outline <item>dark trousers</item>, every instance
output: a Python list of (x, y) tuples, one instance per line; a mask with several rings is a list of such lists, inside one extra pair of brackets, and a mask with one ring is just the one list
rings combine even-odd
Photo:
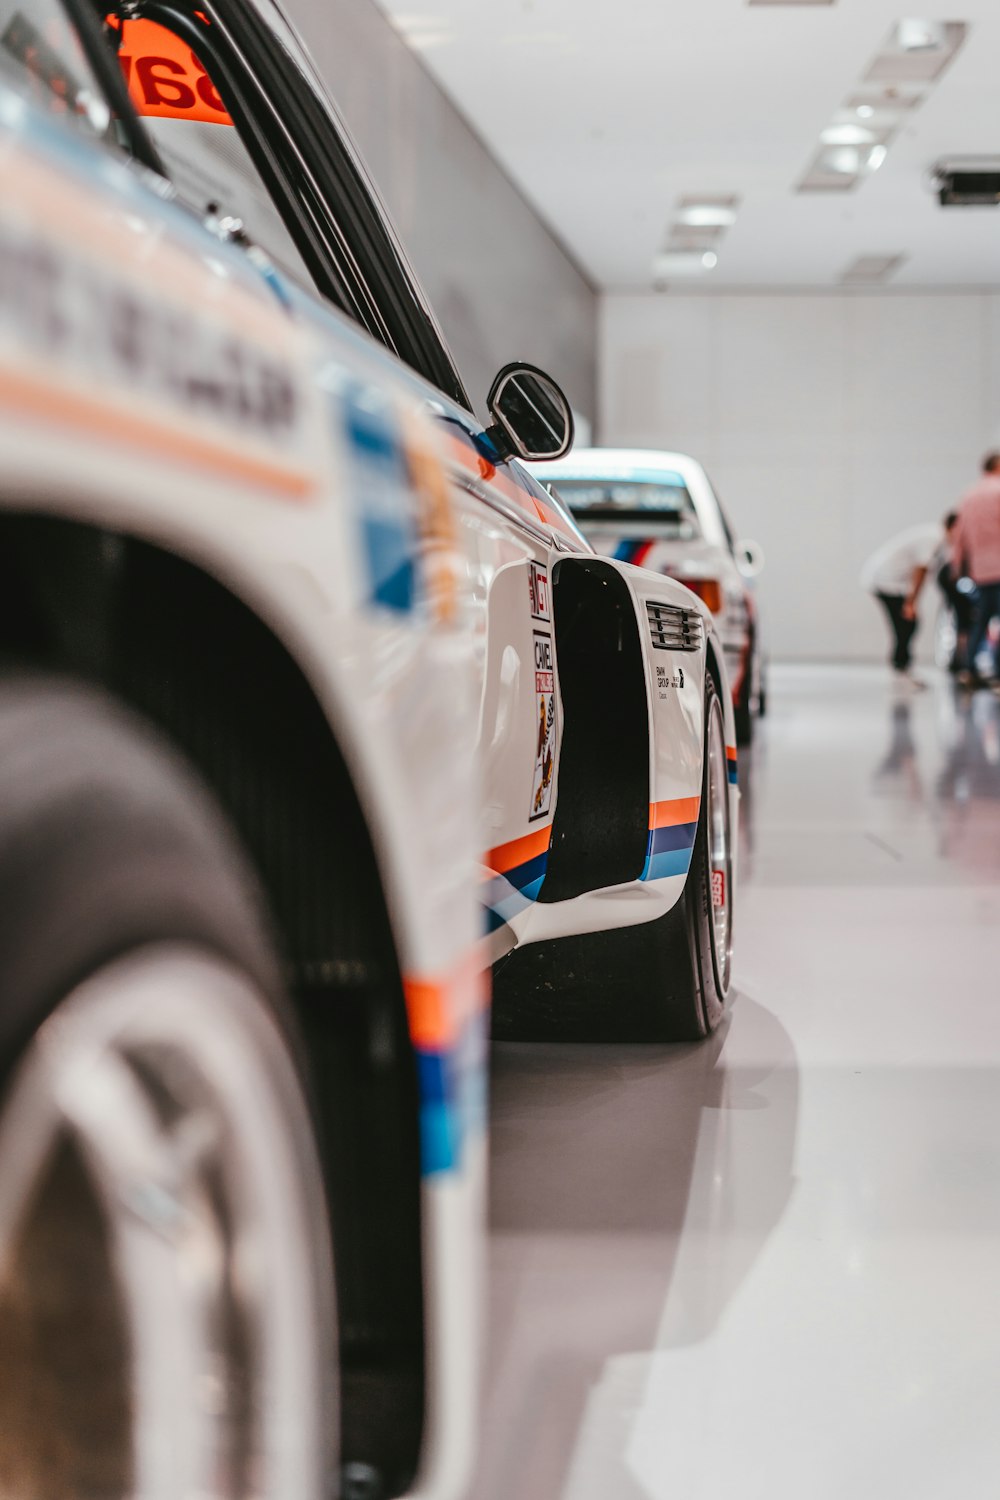
[[(976, 670), (976, 659), (985, 642), (989, 624), (994, 617), (1000, 615), (1000, 581), (977, 585), (976, 615), (969, 637), (968, 655), (969, 667)], [(998, 676), (998, 664), (994, 658), (993, 674)]]
[(890, 657), (892, 666), (898, 671), (903, 672), (908, 670), (911, 662), (911, 643), (917, 628), (917, 619), (908, 619), (902, 614), (906, 596), (878, 593), (876, 596), (886, 611), (893, 634), (894, 645)]

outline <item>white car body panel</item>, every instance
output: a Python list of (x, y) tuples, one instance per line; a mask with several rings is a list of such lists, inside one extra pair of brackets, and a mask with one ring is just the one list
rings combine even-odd
[[(203, 568), (248, 606), (284, 645), (312, 688), (347, 763), (373, 839), (408, 999), (414, 1045), (441, 1049), (457, 1079), (455, 1160), (423, 1176), (428, 1376), (424, 1456), (414, 1495), (436, 1500), (459, 1496), (468, 1471), (475, 1423), (484, 1226), (483, 1117), (486, 947), (476, 877), (516, 890), (483, 853), (545, 837), (558, 797), (558, 659), (552, 649), (552, 775), (536, 817), (537, 642), (555, 640), (551, 617), (536, 609), (538, 581), (588, 549), (571, 523), (529, 483), (477, 468), (474, 453), (428, 414), (428, 388), (334, 314), (292, 316), (236, 247), (214, 242), (180, 208), (156, 198), (127, 166), (75, 141), (62, 148), (13, 96), (0, 92), (0, 251), (49, 260), (57, 269), (50, 291), (63, 329), (55, 342), (31, 319), (39, 310), (0, 301), (0, 509), (65, 518), (152, 543)], [(704, 652), (655, 651), (646, 622), (646, 600), (700, 609), (680, 584), (625, 564), (609, 563), (626, 582), (636, 611), (649, 696), (651, 805), (694, 803), (701, 793)], [(635, 881), (545, 906), (517, 895), (503, 942), (524, 942), (652, 920), (680, 898), (684, 874)], [(177, 360), (221, 368), (235, 340), (244, 362), (286, 382), (292, 415), (269, 432), (237, 415), (206, 411), (177, 390)], [(405, 611), (372, 607), (363, 530), (375, 513), (411, 538), (418, 596)], [(428, 520), (428, 494), (374, 477), (348, 433), (350, 411), (363, 411), (434, 484), (447, 474), (447, 517)], [(170, 313), (186, 327), (182, 355), (161, 341), (130, 374), (103, 334), (101, 320), (126, 294), (155, 344)], [(734, 745), (732, 708), (722, 672), (727, 745)], [(720, 663), (724, 655), (713, 623), (701, 609)]]

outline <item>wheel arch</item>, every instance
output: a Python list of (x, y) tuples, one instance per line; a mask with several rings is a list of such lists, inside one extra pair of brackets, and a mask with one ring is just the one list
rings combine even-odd
[[(408, 1486), (418, 1462), (423, 1431), (425, 1349), (417, 1065), (408, 1029), (392, 909), (391, 844), (345, 707), (327, 673), (321, 693), (304, 643), (294, 624), (237, 563), (226, 565), (198, 546), (74, 515), (42, 512), (35, 503), (19, 507), (4, 495), (0, 519), (0, 656), (100, 684), (147, 719), (196, 767), (234, 824), (267, 896), (308, 1061), (332, 1213), (342, 1340), (344, 1457), (374, 1464), (393, 1493)], [(396, 1388), (390, 1400), (370, 1400), (374, 1377), (389, 1369)], [(373, 1429), (371, 1410), (392, 1411), (391, 1432)]]

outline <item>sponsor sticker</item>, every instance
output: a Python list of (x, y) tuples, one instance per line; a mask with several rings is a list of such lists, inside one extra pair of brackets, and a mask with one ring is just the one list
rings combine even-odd
[(551, 636), (534, 631), (533, 638), (536, 713), (535, 718), (536, 751), (529, 822), (544, 816), (550, 812), (552, 794), (555, 740), (555, 713), (554, 668)]
[(233, 123), (204, 66), (188, 45), (166, 27), (148, 19), (119, 20), (109, 16), (110, 25), (120, 30), (121, 41), (118, 59), (133, 105), (140, 116), (186, 119), (225, 125)]
[(530, 562), (528, 572), (529, 594), (531, 613), (533, 619), (547, 622), (551, 620), (550, 608), (549, 583), (547, 571), (534, 562)]
[(683, 690), (685, 683), (685, 674), (682, 666), (674, 669), (658, 664), (657, 663), (656, 674), (658, 695), (660, 700), (666, 701), (668, 697), (668, 690)]
[(712, 903), (714, 909), (720, 909), (725, 906), (726, 898), (726, 876), (724, 870), (713, 870), (711, 877)]

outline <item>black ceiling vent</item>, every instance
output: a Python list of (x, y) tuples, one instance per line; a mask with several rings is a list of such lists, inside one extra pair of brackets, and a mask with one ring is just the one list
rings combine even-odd
[(945, 159), (934, 165), (933, 176), (941, 206), (997, 206), (1000, 202), (1000, 157), (984, 157)]

